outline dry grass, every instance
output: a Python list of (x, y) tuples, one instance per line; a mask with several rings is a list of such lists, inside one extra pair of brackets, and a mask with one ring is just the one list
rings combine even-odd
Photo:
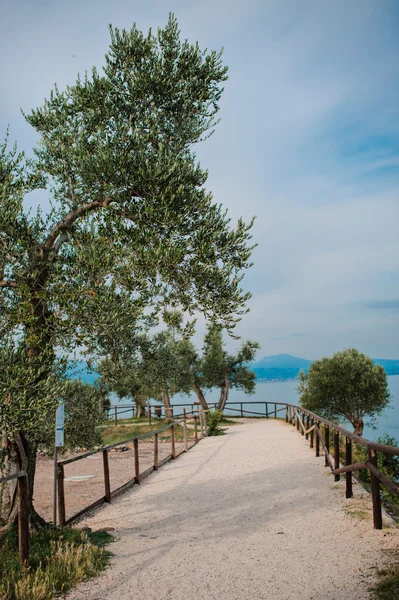
[(19, 564), (15, 533), (11, 532), (2, 542), (0, 559), (1, 563), (0, 572), (1, 577), (0, 590), (0, 600), (50, 600), (60, 593), (64, 593), (78, 582), (95, 575), (106, 566), (110, 555), (102, 546), (113, 538), (107, 534), (92, 534), (67, 528), (62, 530), (58, 529), (46, 529), (31, 537), (31, 554), (29, 567), (22, 568)]

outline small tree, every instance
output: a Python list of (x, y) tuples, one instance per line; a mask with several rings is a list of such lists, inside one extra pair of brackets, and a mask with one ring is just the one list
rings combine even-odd
[(218, 404), (218, 410), (223, 411), (228, 399), (230, 388), (242, 389), (248, 395), (254, 393), (256, 384), (256, 374), (248, 368), (247, 364), (255, 359), (256, 352), (260, 347), (259, 343), (254, 341), (247, 341), (242, 344), (236, 355), (231, 355), (225, 351), (222, 334), (222, 328), (212, 323), (208, 328), (204, 341), (203, 356), (201, 367), (204, 384), (207, 388), (220, 387), (220, 396)]
[(382, 367), (374, 364), (372, 359), (355, 349), (350, 347), (329, 357), (324, 357), (311, 363), (308, 373), (300, 371), (298, 389), (302, 406), (325, 417), (343, 422), (347, 421), (351, 423), (357, 435), (362, 435), (364, 427), (364, 417), (367, 415), (371, 417), (379, 414), (387, 407), (390, 397), (386, 373)]

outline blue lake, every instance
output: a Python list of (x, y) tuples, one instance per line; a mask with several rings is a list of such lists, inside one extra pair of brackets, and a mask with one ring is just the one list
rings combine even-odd
[[(229, 397), (229, 402), (245, 402), (244, 409), (257, 411), (260, 409), (255, 405), (251, 406), (251, 402), (285, 402), (295, 404), (299, 404), (299, 397), (296, 389), (297, 385), (297, 381), (258, 383), (254, 394), (249, 396), (237, 390), (232, 390)], [(399, 441), (399, 375), (388, 376), (389, 385), (391, 394), (391, 407), (386, 410), (384, 415), (378, 418), (375, 430), (367, 422), (367, 417), (364, 433), (364, 437), (371, 440), (375, 440), (380, 436), (386, 433), (394, 437)], [(172, 398), (172, 404), (183, 404), (189, 409), (192, 402), (196, 402), (197, 398), (193, 395), (189, 396), (183, 395), (177, 395)], [(218, 398), (218, 394), (217, 390), (212, 390), (206, 394), (207, 402), (217, 402)], [(127, 403), (113, 399), (112, 404), (125, 404)], [(121, 417), (131, 417), (131, 412), (121, 415)], [(183, 406), (174, 412), (182, 412)], [(260, 410), (264, 412), (264, 404)], [(347, 428), (352, 431), (351, 427)], [(229, 412), (227, 408), (226, 413)]]

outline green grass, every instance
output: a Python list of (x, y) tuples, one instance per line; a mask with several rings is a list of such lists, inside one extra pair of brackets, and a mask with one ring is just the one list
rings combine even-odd
[(398, 600), (399, 596), (399, 565), (396, 565), (389, 568), (378, 573), (380, 580), (376, 587), (373, 588), (374, 598), (377, 600)]
[(47, 527), (30, 536), (30, 555), (28, 567), (21, 567), (18, 558), (18, 549), (17, 534), (14, 529), (7, 533), (0, 541), (0, 600), (51, 600), (57, 594), (64, 593), (75, 584), (87, 578), (95, 575), (105, 568), (112, 553), (105, 550), (104, 546), (113, 540), (112, 536), (105, 532), (90, 532), (75, 530), (71, 528), (53, 528)]

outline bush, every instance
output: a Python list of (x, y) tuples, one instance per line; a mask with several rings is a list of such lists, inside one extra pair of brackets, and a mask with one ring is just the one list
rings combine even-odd
[(207, 432), (208, 436), (217, 436), (224, 435), (224, 430), (219, 427), (223, 417), (223, 413), (218, 410), (208, 412), (207, 417)]

